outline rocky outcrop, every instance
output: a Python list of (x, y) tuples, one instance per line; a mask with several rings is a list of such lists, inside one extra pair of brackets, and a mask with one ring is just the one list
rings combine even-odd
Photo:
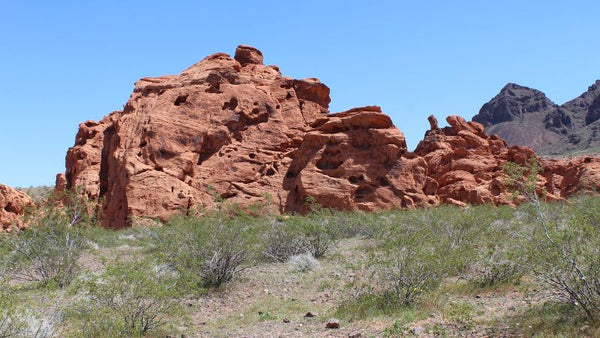
[(425, 194), (424, 188), (428, 182), (426, 162), (421, 158), (407, 152), (404, 136), (392, 123), (391, 118), (381, 113), (380, 107), (363, 107), (331, 115), (317, 124), (314, 129), (306, 134), (301, 145), (292, 155), (293, 160), (285, 176), (284, 189), (289, 190), (286, 208), (291, 211), (302, 211), (306, 205), (305, 200), (310, 196), (325, 207), (348, 210), (357, 209), (371, 211), (375, 210), (417, 206), (425, 204), (432, 205), (437, 204), (437, 196)]
[[(88, 121), (81, 124), (73, 147), (67, 152), (65, 173), (57, 176), (56, 190), (73, 190), (97, 201), (102, 206), (101, 221), (103, 226), (113, 228), (127, 226), (132, 217), (144, 216), (161, 218), (199, 208), (213, 208), (223, 200), (246, 209), (255, 204), (265, 205), (277, 212), (304, 212), (309, 208), (306, 201), (311, 199), (326, 207), (348, 210), (374, 210), (435, 205), (441, 202), (462, 205), (469, 203), (513, 203), (501, 178), (503, 166), (508, 160), (524, 164), (534, 153), (527, 147), (507, 147), (506, 142), (497, 136), (486, 136), (483, 125), (454, 116), (447, 118), (450, 127), (440, 128), (434, 116), (429, 117), (431, 128), (414, 153), (407, 151), (404, 136), (378, 106), (363, 107), (333, 114), (329, 113), (329, 88), (316, 79), (293, 79), (282, 75), (277, 67), (263, 65), (263, 54), (253, 47), (239, 46), (233, 58), (223, 53), (213, 54), (179, 74), (139, 80), (123, 110), (112, 113), (99, 122)], [(596, 160), (589, 162), (548, 162), (549, 174), (540, 178), (540, 184), (549, 186), (547, 198), (566, 197), (585, 186), (598, 186), (594, 175)]]
[(588, 157), (587, 156), (573, 159), (551, 159), (542, 161), (543, 167), (542, 175), (544, 176), (546, 190), (558, 198), (566, 198), (580, 192), (597, 193), (600, 191), (600, 158)]
[(80, 126), (75, 145), (67, 152), (66, 189), (77, 187), (90, 197), (98, 200), (103, 206), (103, 224), (108, 227), (121, 227), (126, 225), (130, 216), (150, 216), (164, 218), (172, 214), (199, 207), (212, 208), (217, 200), (225, 200), (244, 206), (259, 203), (269, 203), (280, 212), (286, 209), (287, 191), (281, 188), (284, 177), (292, 160), (289, 154), (301, 144), (305, 133), (318, 121), (328, 118), (329, 89), (316, 79), (297, 80), (282, 76), (277, 67), (262, 65), (262, 53), (252, 47), (240, 46), (234, 58), (222, 53), (212, 55), (177, 75), (142, 79), (135, 84), (134, 92), (122, 111), (115, 112), (98, 122), (85, 122)]
[(434, 117), (430, 117), (431, 128), (416, 148), (415, 153), (425, 159), (428, 169), (427, 174), (432, 181), (431, 185), (434, 194), (438, 196), (441, 202), (458, 205), (492, 203), (497, 204), (512, 204), (512, 198), (503, 183), (502, 178), (504, 165), (509, 161), (525, 165), (530, 156), (534, 156), (533, 150), (523, 147), (507, 147), (506, 142), (495, 135), (490, 137), (485, 134), (483, 125), (476, 122), (468, 122), (458, 116), (449, 116), (446, 120), (450, 126), (443, 128), (437, 128), (437, 122)]
[(22, 216), (24, 215), (26, 207), (33, 205), (33, 201), (24, 193), (5, 185), (0, 184), (0, 232), (10, 231), (12, 227), (23, 229), (24, 225), (22, 221)]
[(483, 105), (478, 114), (472, 120), (483, 124), (488, 134), (496, 134), (506, 140), (509, 145), (521, 145), (531, 147), (542, 154), (562, 155), (578, 151), (587, 151), (591, 149), (600, 147), (600, 79), (586, 90), (587, 91), (577, 98), (559, 106), (548, 99), (541, 91), (513, 84), (506, 85), (499, 94)]
[(430, 117), (431, 128), (416, 148), (415, 153), (426, 160), (428, 170), (427, 174), (436, 188), (434, 192), (439, 198), (441, 202), (463, 206), (467, 204), (511, 204), (515, 202), (511, 187), (507, 187), (503, 168), (507, 162), (513, 162), (525, 167), (529, 166), (531, 157), (536, 157), (540, 171), (538, 178), (538, 194), (547, 200), (555, 200), (571, 196), (581, 191), (596, 192), (600, 186), (600, 159), (591, 157), (569, 160), (541, 159), (530, 148), (519, 146), (507, 146), (506, 142), (496, 135), (487, 136), (482, 125), (476, 122), (468, 122), (458, 116), (449, 116), (446, 120), (450, 126), (440, 129), (434, 117)]
[(600, 119), (600, 80), (596, 80), (594, 84), (589, 87), (587, 91), (576, 98), (562, 105), (565, 110), (572, 112), (580, 118), (579, 124), (583, 124), (588, 125), (593, 123)]

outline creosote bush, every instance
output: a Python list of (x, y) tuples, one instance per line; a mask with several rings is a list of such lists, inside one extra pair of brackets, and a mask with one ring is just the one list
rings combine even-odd
[(271, 220), (266, 230), (262, 235), (262, 240), (264, 243), (264, 249), (263, 254), (269, 259), (280, 262), (283, 262), (296, 255), (302, 254), (308, 251), (308, 246), (303, 235), (299, 229), (281, 221)]
[[(530, 260), (534, 263), (534, 273), (541, 282), (547, 284), (558, 298), (568, 302), (582, 311), (590, 322), (600, 324), (600, 229), (598, 224), (591, 224), (584, 220), (586, 216), (581, 217), (590, 211), (585, 206), (577, 205), (567, 207), (573, 216), (569, 219), (558, 219), (540, 218), (541, 230), (536, 234)], [(541, 218), (546, 211), (541, 211)]]
[(316, 213), (303, 217), (293, 216), (278, 220), (271, 220), (266, 230), (262, 235), (262, 239), (265, 248), (263, 253), (269, 259), (281, 262), (284, 262), (293, 256), (305, 253), (310, 253), (313, 257), (318, 259), (324, 257), (337, 241), (339, 237), (339, 233), (336, 227), (337, 223), (331, 221), (332, 217), (331, 213), (321, 210), (318, 214)]
[(196, 285), (195, 289), (201, 293), (203, 289), (212, 287), (216, 288), (236, 278), (252, 261), (257, 241), (254, 237), (257, 230), (252, 228), (243, 218), (230, 218), (219, 215), (202, 219), (181, 216), (173, 219), (168, 226), (155, 230), (155, 236), (152, 245), (157, 252), (160, 260), (177, 271), (190, 286)]
[(550, 209), (550, 205), (541, 200), (537, 179), (538, 174), (541, 170), (536, 157), (532, 157), (525, 168), (508, 162), (504, 169), (507, 183), (514, 187), (516, 193), (523, 196), (535, 215), (536, 230), (531, 237), (532, 245), (529, 258), (534, 267), (533, 271), (541, 282), (547, 284), (558, 297), (572, 304), (583, 312), (590, 322), (600, 325), (600, 266), (598, 259), (600, 255), (600, 230), (597, 221), (600, 217), (597, 200), (595, 198), (596, 205), (589, 205), (590, 198), (587, 203), (577, 203), (573, 206), (563, 206), (564, 213), (554, 214)]
[(180, 310), (177, 299), (179, 295), (176, 291), (177, 277), (154, 272), (151, 265), (147, 262), (126, 262), (106, 267), (105, 273), (99, 276), (94, 276), (81, 282), (78, 287), (85, 299), (68, 309), (67, 316), (78, 324), (76, 329), (86, 336), (132, 336), (141, 337), (167, 324), (168, 316), (179, 314)]
[(487, 287), (509, 282), (518, 282), (523, 275), (524, 269), (522, 262), (525, 260), (519, 256), (527, 254), (521, 248), (515, 247), (507, 248), (506, 244), (493, 246), (482, 251), (479, 257), (472, 265), (468, 272), (468, 279), (481, 287)]
[(29, 281), (38, 281), (45, 285), (53, 283), (60, 287), (67, 287), (77, 275), (77, 261), (86, 243), (78, 230), (58, 220), (47, 216), (41, 225), (31, 225), (28, 230), (14, 237), (10, 242), (11, 251), (8, 258), (9, 273), (17, 279)]
[(398, 257), (388, 264), (378, 266), (377, 279), (380, 286), (380, 296), (386, 306), (404, 306), (413, 304), (423, 292), (430, 290), (438, 286), (444, 274), (433, 260), (425, 260), (417, 259), (410, 253), (402, 252)]
[(16, 309), (16, 304), (19, 303), (17, 299), (10, 294), (13, 290), (9, 290), (7, 285), (3, 284), (5, 283), (0, 277), (0, 338), (9, 337), (14, 337), (23, 336), (27, 327), (26, 323), (23, 319), (23, 314)]

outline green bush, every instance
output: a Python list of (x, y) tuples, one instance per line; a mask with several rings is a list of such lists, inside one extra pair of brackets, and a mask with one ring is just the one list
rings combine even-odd
[(318, 259), (324, 256), (332, 247), (337, 241), (338, 236), (337, 231), (332, 225), (329, 218), (315, 217), (314, 215), (305, 220), (307, 221), (301, 223), (303, 235), (307, 246), (307, 252), (311, 254), (314, 257)]
[(284, 220), (271, 220), (270, 224), (262, 236), (262, 240), (264, 243), (264, 255), (270, 259), (281, 262), (287, 261), (290, 257), (302, 254), (309, 253), (317, 259), (322, 257), (331, 249), (338, 239), (338, 233), (335, 222), (331, 222), (330, 214), (326, 211), (321, 210), (318, 214), (312, 214), (306, 217), (291, 216)]
[(0, 337), (12, 337), (23, 336), (27, 327), (26, 323), (23, 318), (23, 314), (16, 309), (15, 305), (18, 304), (18, 300), (10, 294), (12, 290), (9, 290), (7, 285), (0, 279)]
[(286, 262), (290, 257), (306, 253), (309, 249), (305, 238), (298, 227), (290, 226), (290, 223), (283, 222), (283, 221), (271, 220), (266, 230), (262, 235), (261, 238), (264, 244), (264, 248), (263, 253), (265, 258), (280, 262)]
[(499, 219), (482, 229), (478, 241), (478, 245), (473, 247), (477, 254), (475, 260), (468, 270), (468, 279), (481, 287), (487, 287), (510, 282), (518, 282), (523, 275), (527, 272), (527, 247), (530, 236), (528, 226), (508, 219)]
[(181, 310), (177, 300), (179, 294), (174, 290), (177, 283), (177, 276), (169, 276), (155, 272), (151, 264), (147, 262), (125, 262), (112, 266), (108, 266), (104, 274), (100, 276), (92, 276), (82, 282), (77, 289), (82, 292), (84, 300), (74, 305), (66, 310), (66, 316), (75, 324), (70, 329), (78, 332), (77, 335), (96, 337), (115, 336), (132, 336), (141, 337), (167, 324), (169, 316), (178, 315)]
[(162, 262), (168, 265), (180, 274), (190, 287), (195, 287), (200, 291), (205, 288), (218, 287), (234, 279), (251, 263), (257, 244), (256, 235), (257, 229), (246, 223), (243, 218), (227, 218), (218, 216), (204, 219), (189, 217), (182, 217), (174, 219), (169, 226), (156, 230), (156, 235), (152, 244)]
[[(530, 260), (534, 265), (534, 271), (539, 280), (546, 284), (561, 298), (581, 310), (591, 322), (596, 324), (600, 323), (600, 265), (597, 260), (600, 255), (600, 232), (598, 226), (598, 222), (600, 214), (594, 207), (598, 207), (598, 202), (584, 198), (578, 201), (574, 206), (552, 205), (546, 203), (539, 197), (540, 192), (537, 186), (537, 174), (541, 171), (536, 158), (531, 157), (528, 167), (521, 167), (513, 163), (507, 163), (504, 168), (507, 184), (515, 189), (515, 192), (524, 196), (535, 216), (535, 230), (531, 236)], [(556, 213), (557, 209), (563, 212)]]
[(79, 230), (47, 217), (40, 225), (36, 224), (30, 226), (28, 230), (12, 238), (9, 242), (11, 250), (7, 258), (9, 273), (16, 278), (27, 281), (38, 281), (45, 285), (54, 284), (60, 287), (67, 287), (77, 274), (77, 261), (85, 244), (85, 240), (80, 234)]
[(412, 304), (420, 297), (422, 293), (437, 287), (445, 275), (443, 268), (439, 263), (440, 257), (433, 254), (417, 252), (411, 249), (406, 249), (399, 252), (393, 253), (394, 257), (390, 260), (386, 261), (386, 257), (381, 257), (375, 260), (381, 262), (376, 265), (376, 272), (374, 277), (378, 284), (379, 293), (384, 303), (390, 306), (404, 306)]
[(570, 208), (569, 213), (574, 216), (568, 220), (560, 219), (543, 219), (543, 228), (536, 235), (531, 253), (531, 260), (535, 263), (534, 271), (539, 280), (549, 285), (557, 296), (580, 309), (592, 323), (600, 323), (600, 229), (597, 224), (588, 223), (589, 218), (585, 214), (589, 212), (583, 203)]

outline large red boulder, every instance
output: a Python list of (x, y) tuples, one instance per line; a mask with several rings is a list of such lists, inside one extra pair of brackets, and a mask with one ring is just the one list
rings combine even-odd
[(33, 205), (33, 202), (29, 196), (22, 192), (5, 185), (0, 184), (0, 232), (10, 231), (12, 227), (20, 228), (21, 229), (25, 227), (22, 221), (22, 217), (24, 214), (27, 207)]
[(104, 226), (116, 228), (126, 226), (131, 216), (149, 216), (162, 218), (197, 207), (212, 208), (217, 200), (226, 200), (243, 206), (271, 203), (271, 207), (278, 211), (285, 210), (288, 192), (282, 188), (282, 182), (292, 159), (290, 155), (302, 142), (304, 135), (318, 119), (327, 119), (330, 89), (315, 79), (296, 80), (282, 76), (277, 67), (262, 65), (262, 54), (256, 49), (240, 45), (234, 58), (222, 53), (212, 55), (177, 75), (142, 79), (135, 84), (134, 92), (122, 111), (115, 112), (98, 122), (85, 122), (80, 126), (75, 145), (67, 153), (65, 189), (76, 188), (103, 204), (102, 221)]

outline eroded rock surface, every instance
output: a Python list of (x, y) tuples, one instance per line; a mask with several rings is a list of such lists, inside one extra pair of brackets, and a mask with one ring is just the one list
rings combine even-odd
[[(503, 165), (509, 160), (524, 164), (534, 153), (527, 147), (508, 147), (498, 136), (487, 137), (482, 125), (456, 116), (447, 117), (450, 127), (440, 128), (434, 116), (429, 117), (431, 128), (414, 153), (408, 152), (403, 134), (393, 125), (391, 119), (376, 106), (357, 108), (329, 115), (329, 88), (314, 78), (298, 80), (283, 76), (277, 66), (264, 66), (262, 53), (251, 46), (238, 46), (234, 58), (224, 53), (213, 54), (179, 74), (139, 80), (123, 110), (112, 113), (99, 122), (88, 121), (81, 124), (74, 146), (67, 151), (65, 174), (57, 175), (57, 190), (75, 190), (102, 204), (102, 225), (116, 229), (128, 225), (131, 217), (144, 216), (163, 218), (198, 207), (213, 208), (219, 200), (246, 207), (261, 203), (278, 212), (302, 212), (307, 210), (306, 198), (310, 197), (323, 206), (348, 210), (371, 210), (435, 205), (441, 202), (455, 204), (512, 203), (501, 179)], [(548, 187), (548, 197), (559, 198), (567, 196), (585, 187), (597, 186), (597, 159), (569, 162), (542, 162), (546, 170), (539, 183)]]
[(427, 175), (434, 181), (435, 191), (441, 202), (458, 205), (491, 203), (496, 204), (511, 204), (515, 203), (511, 188), (506, 186), (503, 168), (507, 162), (513, 162), (526, 167), (530, 165), (530, 158), (535, 156), (540, 167), (538, 178), (538, 193), (548, 200), (554, 200), (568, 197), (580, 191), (596, 191), (600, 186), (600, 159), (590, 157), (571, 160), (546, 160), (539, 158), (530, 148), (519, 146), (508, 147), (505, 141), (496, 135), (489, 136), (485, 134), (483, 125), (477, 122), (468, 122), (458, 116), (449, 116), (446, 120), (450, 126), (441, 129), (432, 127), (426, 134), (424, 140), (419, 143), (415, 152), (426, 160), (428, 171)]
[(348, 210), (360, 209), (370, 211), (374, 210), (417, 206), (425, 203), (436, 204), (438, 198), (424, 194), (424, 187), (428, 182), (427, 165), (424, 159), (407, 152), (404, 135), (393, 125), (391, 119), (382, 113), (379, 107), (363, 107), (331, 115), (313, 130), (306, 134), (300, 147), (293, 154), (294, 159), (286, 175), (284, 189), (291, 191), (288, 197), (287, 208), (292, 211), (303, 210), (306, 198), (311, 195), (320, 204), (326, 207)]
[(235, 59), (224, 53), (211, 55), (178, 75), (142, 79), (135, 84), (134, 91), (123, 110), (113, 113), (98, 123), (86, 122), (81, 125), (75, 145), (67, 153), (66, 189), (80, 187), (89, 197), (97, 199), (103, 204), (103, 224), (108, 227), (121, 227), (126, 225), (129, 216), (150, 216), (162, 218), (200, 206), (210, 208), (220, 199), (246, 206), (256, 203), (270, 203), (273, 208), (283, 212), (288, 192), (282, 188), (284, 176), (292, 159), (289, 154), (301, 144), (305, 133), (320, 119), (327, 119), (330, 90), (316, 79), (297, 80), (282, 76), (277, 67), (262, 65), (262, 53), (252, 47), (239, 46)]
[(33, 201), (24, 193), (5, 185), (0, 184), (0, 232), (9, 231), (14, 227), (22, 229), (24, 226), (22, 220), (26, 207), (33, 205)]

